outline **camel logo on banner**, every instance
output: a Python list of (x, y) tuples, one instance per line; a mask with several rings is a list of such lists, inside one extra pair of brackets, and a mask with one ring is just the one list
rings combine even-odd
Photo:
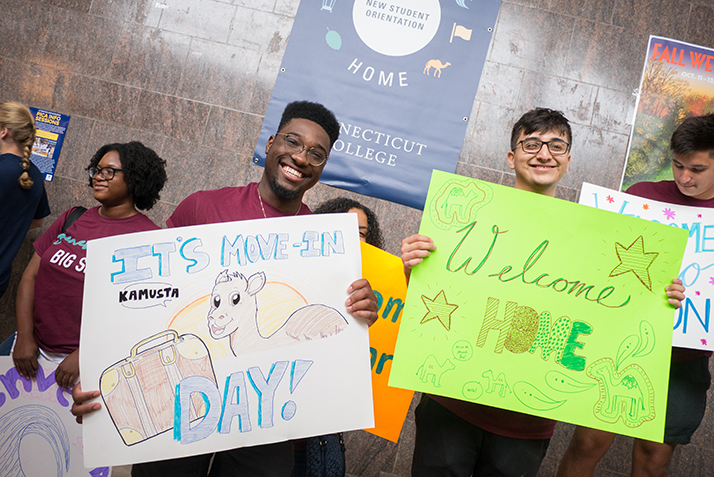
[(455, 170), (501, 0), (412, 0), (406, 3), (389, 0), (324, 0), (320, 2), (304, 2), (300, 4), (254, 155), (254, 163), (263, 166), (265, 161), (265, 147), (269, 137), (276, 132), (282, 111), (288, 102), (304, 99), (319, 102), (335, 113), (340, 123), (340, 137), (334, 144), (321, 178), (324, 183), (420, 209), (424, 207), (431, 171), (435, 169), (451, 172)]

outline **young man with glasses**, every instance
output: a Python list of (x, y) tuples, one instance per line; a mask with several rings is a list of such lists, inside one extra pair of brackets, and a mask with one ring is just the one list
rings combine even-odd
[[(168, 227), (176, 227), (275, 217), (313, 214), (302, 201), (305, 192), (316, 184), (328, 159), (331, 148), (339, 134), (339, 125), (333, 113), (318, 103), (302, 101), (288, 104), (283, 113), (276, 135), (270, 137), (267, 143), (265, 168), (259, 183), (252, 183), (242, 187), (229, 187), (217, 190), (195, 192), (182, 201), (167, 221)], [(211, 477), (243, 476), (241, 475), (280, 477), (289, 476), (293, 467), (293, 443), (289, 441), (242, 448), (210, 454), (132, 465), (132, 477), (205, 477), (210, 472)], [(361, 279), (351, 284), (347, 291), (350, 295), (346, 301), (347, 311), (371, 325), (377, 320), (377, 300), (367, 280)], [(82, 415), (100, 408), (100, 403), (83, 404), (86, 400), (99, 396), (99, 392), (84, 392), (77, 386), (73, 392), (74, 403), (71, 411), (80, 419)]]
[[(713, 352), (709, 351), (673, 347), (671, 361), (668, 397), (665, 425), (664, 444), (635, 438), (633, 446), (631, 476), (662, 476), (666, 474), (673, 451), (678, 444), (688, 444), (703, 418), (706, 407), (707, 391), (710, 385), (709, 359)], [(625, 192), (638, 196), (663, 202), (689, 206), (714, 208), (714, 114), (687, 118), (673, 133), (670, 146), (673, 153), (672, 166), (674, 181), (642, 182), (632, 186)], [(558, 477), (577, 476), (591, 476), (600, 460), (607, 451), (615, 438), (615, 434), (578, 426), (558, 469)]]
[[(446, 475), (464, 477), (480, 475), (535, 476), (545, 455), (556, 421), (450, 398), (423, 394), (415, 413), (416, 439), (411, 474), (416, 477), (434, 477)], [(558, 182), (568, 170), (570, 159), (571, 129), (568, 121), (560, 112), (540, 107), (524, 114), (512, 128), (511, 149), (507, 154), (507, 162), (516, 175), (515, 188), (554, 197)], [(402, 240), (401, 253), (406, 275), (436, 248), (431, 238), (421, 235), (414, 235)]]
[[(556, 422), (552, 420), (445, 397), (424, 394), (415, 412), (416, 438), (411, 474), (416, 477), (434, 477), (446, 475), (461, 477), (488, 475), (511, 476), (535, 476), (545, 455)], [(512, 128), (511, 149), (507, 154), (508, 166), (515, 171), (517, 189), (554, 197), (558, 182), (569, 169), (572, 134), (568, 121), (559, 111), (538, 108), (525, 113)], [(401, 253), (406, 275), (436, 248), (430, 237), (414, 235), (402, 241)], [(683, 297), (681, 284), (668, 287), (677, 305)]]

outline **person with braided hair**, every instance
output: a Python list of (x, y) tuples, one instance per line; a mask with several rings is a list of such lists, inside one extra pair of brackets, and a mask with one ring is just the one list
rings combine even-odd
[(0, 105), (0, 202), (2, 209), (0, 216), (0, 297), (3, 295), (9, 284), (12, 262), (19, 249), (28, 230), (42, 226), (43, 218), (51, 214), (41, 172), (29, 159), (35, 138), (35, 127), (32, 115), (27, 107), (18, 103), (3, 101)]

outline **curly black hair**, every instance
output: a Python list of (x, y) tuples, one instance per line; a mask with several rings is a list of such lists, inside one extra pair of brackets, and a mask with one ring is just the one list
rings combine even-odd
[(330, 139), (330, 149), (339, 137), (339, 123), (333, 113), (320, 103), (305, 101), (296, 101), (288, 104), (284, 110), (278, 128), (278, 132), (293, 119), (306, 119), (314, 122), (321, 126), (328, 135)]
[(334, 213), (344, 213), (354, 208), (362, 210), (368, 218), (368, 229), (366, 235), (366, 242), (378, 248), (383, 249), (383, 240), (378, 220), (375, 214), (372, 210), (356, 201), (345, 197), (340, 197), (328, 200), (319, 205), (314, 211), (315, 214)]
[[(143, 210), (150, 210), (160, 198), (160, 193), (167, 179), (165, 167), (167, 162), (158, 156), (154, 150), (137, 141), (126, 143), (114, 143), (104, 145), (95, 153), (86, 169), (96, 167), (104, 155), (115, 150), (119, 155), (126, 182), (136, 208)], [(92, 186), (92, 181), (90, 177), (88, 185)]]

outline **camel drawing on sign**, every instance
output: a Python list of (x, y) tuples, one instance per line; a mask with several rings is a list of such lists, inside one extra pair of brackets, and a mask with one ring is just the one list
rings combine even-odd
[(449, 193), (445, 201), (442, 206), (445, 217), (454, 217), (461, 222), (466, 222), (470, 216), (472, 207), (476, 206), (479, 203), (475, 201), (472, 204), (472, 199), (475, 199), (476, 194), (472, 193), (472, 191), (468, 191), (465, 193), (463, 188), (453, 188)]
[(262, 290), (266, 283), (265, 273), (257, 272), (247, 278), (238, 272), (230, 273), (226, 269), (217, 276), (210, 298), (210, 309), (207, 317), (208, 327), (211, 337), (217, 340), (229, 337), (231, 349), (234, 355), (243, 354), (336, 335), (348, 326), (348, 322), (337, 310), (322, 304), (307, 305), (297, 309), (288, 316), (279, 328), (267, 336), (263, 335), (258, 326), (258, 306), (257, 293)]
[(505, 374), (502, 372), (495, 378), (492, 370), (488, 370), (482, 373), (482, 377), (486, 378), (488, 380), (488, 384), (486, 392), (491, 393), (495, 393), (497, 386), (499, 389), (498, 393), (500, 397), (505, 397), (509, 389), (508, 385), (505, 378)]
[(628, 366), (621, 372), (616, 371), (614, 361), (610, 358), (602, 358), (589, 366), (586, 371), (587, 375), (597, 381), (600, 396), (594, 407), (595, 417), (609, 423), (614, 423), (621, 417), (625, 425), (629, 427), (636, 427), (646, 421), (651, 420), (655, 417), (654, 402), (654, 391), (651, 383), (644, 371), (639, 365), (633, 364)]
[(434, 67), (434, 76), (440, 78), (441, 70), (451, 65), (450, 62), (443, 63), (437, 59), (430, 59), (426, 64), (423, 73), (429, 75), (430, 69)]
[(438, 363), (438, 362), (434, 355), (428, 355), (423, 364), (418, 368), (417, 373), (422, 383), (432, 382), (435, 387), (440, 387), (440, 380), (442, 375), (446, 372), (455, 369), (455, 365), (448, 359), (445, 360), (443, 365)]

